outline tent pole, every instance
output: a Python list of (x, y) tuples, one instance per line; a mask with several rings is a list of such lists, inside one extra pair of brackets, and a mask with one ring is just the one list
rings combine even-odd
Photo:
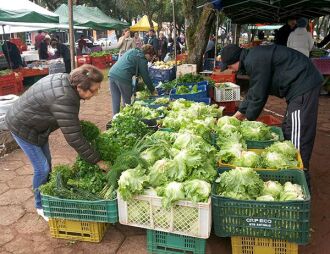
[[(172, 5), (173, 9), (172, 7), (173, 15), (173, 27), (174, 25), (173, 29), (174, 35), (173, 41), (174, 45), (174, 51), (175, 63), (175, 67), (177, 70), (177, 51), (176, 34), (176, 27), (175, 10), (175, 0), (171, 0)], [(177, 82), (177, 74), (176, 76), (176, 84)]]
[(74, 55), (75, 49), (74, 33), (73, 22), (73, 2), (72, 0), (68, 0), (68, 4), (69, 22), (69, 34), (70, 52), (71, 66), (71, 70), (75, 69), (75, 53)]
[(217, 9), (216, 13), (217, 17), (216, 24), (216, 33), (215, 44), (215, 48), (214, 63), (214, 69), (216, 65), (217, 50), (218, 38), (219, 22), (219, 12)]

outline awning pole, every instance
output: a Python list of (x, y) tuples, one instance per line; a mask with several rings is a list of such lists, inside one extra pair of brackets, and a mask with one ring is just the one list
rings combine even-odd
[(214, 69), (216, 65), (217, 50), (218, 38), (219, 22), (219, 12), (217, 9), (216, 13), (217, 17), (216, 24), (216, 33), (215, 44), (215, 48), (214, 63)]
[(75, 45), (74, 36), (73, 19), (73, 2), (72, 0), (68, 0), (68, 5), (69, 23), (69, 34), (70, 52), (71, 66), (71, 70), (75, 69)]

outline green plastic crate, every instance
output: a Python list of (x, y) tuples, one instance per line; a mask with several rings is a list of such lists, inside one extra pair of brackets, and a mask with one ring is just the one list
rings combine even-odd
[(151, 230), (147, 230), (147, 248), (149, 253), (156, 254), (176, 254), (180, 253), (199, 254), (204, 254), (206, 246), (206, 240), (204, 239), (197, 238), (180, 235), (163, 232), (159, 231)]
[(70, 220), (88, 221), (95, 222), (115, 223), (118, 222), (118, 212), (117, 199), (111, 200), (101, 200), (93, 201), (77, 200), (63, 199), (46, 195), (42, 195), (42, 204), (45, 215), (50, 218), (60, 218)]
[(270, 128), (271, 132), (275, 133), (279, 136), (279, 140), (275, 140), (259, 141), (246, 140), (247, 148), (250, 149), (263, 149), (271, 145), (275, 142), (279, 141), (283, 141), (284, 139), (284, 137), (282, 129), (280, 127), (270, 126)]
[[(288, 181), (302, 185), (305, 200), (272, 202), (260, 201), (244, 201), (220, 196), (216, 194), (217, 184), (212, 185), (212, 211), (214, 231), (217, 236), (222, 237), (241, 236), (260, 237), (285, 240), (299, 244), (307, 244), (309, 241), (311, 199), (303, 170), (292, 170), (265, 171), (261, 170), (256, 171), (261, 177), (265, 181), (271, 180), (278, 181), (282, 184)], [(219, 169), (220, 174), (231, 169)]]

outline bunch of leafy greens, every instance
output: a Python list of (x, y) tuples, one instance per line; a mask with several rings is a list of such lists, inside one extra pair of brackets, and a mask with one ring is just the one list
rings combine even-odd
[(123, 108), (120, 114), (122, 115), (136, 117), (134, 118), (141, 119), (153, 119), (157, 118), (161, 116), (163, 112), (162, 112), (158, 109), (154, 109), (147, 107), (144, 106), (137, 103), (136, 103), (132, 105), (128, 105)]
[(87, 141), (92, 142), (100, 135), (100, 131), (98, 127), (93, 123), (89, 121), (83, 120), (80, 121), (81, 130), (83, 135), (86, 139)]
[(73, 167), (71, 167), (68, 165), (61, 165), (55, 166), (52, 170), (49, 181), (45, 184), (40, 187), (40, 190), (43, 195), (47, 195), (66, 199), (83, 200), (89, 200), (112, 199), (116, 197), (115, 189), (111, 186), (107, 185), (105, 175), (101, 171), (97, 165), (90, 164), (86, 162), (80, 158), (78, 158), (75, 163)]

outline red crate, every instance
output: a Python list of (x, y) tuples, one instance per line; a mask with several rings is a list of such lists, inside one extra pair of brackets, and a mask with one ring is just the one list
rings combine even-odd
[(317, 69), (319, 70), (322, 75), (330, 75), (330, 58), (312, 58), (312, 61)]
[(91, 64), (91, 57), (88, 55), (79, 55), (81, 56), (77, 56), (77, 65), (78, 67), (84, 64)]
[(38, 69), (22, 68), (20, 69), (18, 69), (14, 71), (19, 72), (21, 73), (23, 77), (29, 77), (40, 76), (47, 75), (49, 74), (49, 70), (48, 68)]
[(93, 65), (98, 64), (106, 64), (106, 56), (102, 56), (100, 57), (91, 57), (91, 61)]
[(108, 54), (110, 55), (105, 55), (106, 63), (109, 64), (112, 62), (112, 55)]
[(94, 66), (100, 69), (106, 69), (107, 68), (107, 64), (102, 62), (100, 63), (93, 63), (93, 67)]
[(176, 56), (176, 60), (179, 61), (185, 62), (187, 60), (188, 56), (187, 54), (179, 54)]
[(17, 83), (15, 77), (14, 80), (11, 81), (6, 83), (0, 83), (0, 96), (2, 96), (10, 94), (15, 94), (15, 95), (19, 94), (22, 90), (22, 81), (18, 82)]
[(225, 82), (229, 82), (236, 83), (236, 75), (235, 73), (231, 74), (225, 73), (227, 74), (218, 73), (214, 73), (211, 75), (211, 79), (215, 81), (217, 83)]
[(272, 126), (281, 126), (282, 122), (281, 120), (271, 115), (264, 115), (260, 117), (256, 120), (262, 122), (267, 125)]
[(223, 102), (217, 102), (212, 99), (212, 104), (217, 104), (220, 108), (220, 106), (224, 107), (223, 114), (224, 115), (231, 115), (235, 114), (238, 109), (238, 103), (237, 101)]

